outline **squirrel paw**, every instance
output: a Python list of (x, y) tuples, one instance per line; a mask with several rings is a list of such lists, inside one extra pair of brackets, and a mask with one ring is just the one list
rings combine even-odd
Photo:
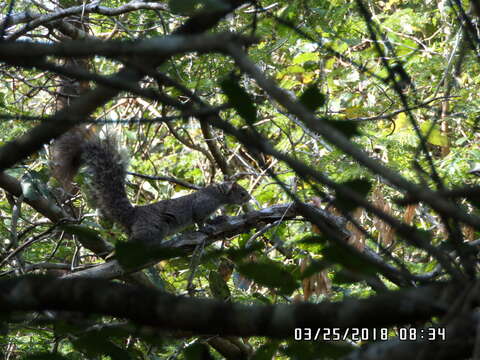
[(220, 215), (212, 219), (207, 219), (209, 220), (205, 221), (205, 224), (210, 225), (217, 225), (222, 223), (225, 222), (228, 217), (224, 215)]
[(113, 251), (112, 251), (104, 257), (104, 260), (107, 261), (114, 259), (116, 257), (116, 253), (114, 249)]
[(213, 235), (215, 232), (215, 227), (209, 224), (205, 224), (201, 226), (198, 231), (204, 233), (208, 235)]

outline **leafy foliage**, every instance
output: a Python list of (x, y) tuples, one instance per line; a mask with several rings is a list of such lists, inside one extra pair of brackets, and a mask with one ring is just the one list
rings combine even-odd
[[(478, 170), (480, 151), (478, 144), (480, 67), (477, 14), (460, 1), (267, 1), (247, 3), (232, 0), (132, 1), (105, 0), (96, 5), (77, 0), (30, 2), (18, 0), (0, 5), (0, 44), (0, 165), (17, 154), (26, 153), (0, 175), (1, 276), (16, 279), (19, 274), (44, 273), (59, 276), (98, 270), (115, 244), (115, 253), (106, 261), (123, 269), (114, 275), (101, 275), (119, 282), (132, 281), (173, 294), (252, 305), (342, 302), (346, 297), (370, 299), (375, 293), (454, 280), (472, 281), (478, 273), (476, 241), (479, 229)], [(0, 335), (5, 354), (11, 359), (154, 358), (235, 358), (238, 354), (255, 359), (288, 358), (338, 358), (357, 351), (349, 343), (363, 344), (352, 338), (340, 343), (283, 342), (264, 338), (202, 337), (195, 333), (166, 333), (112, 316), (89, 317), (72, 312), (53, 311), (47, 306), (42, 313), (7, 313)], [(53, 179), (50, 142), (54, 129), (40, 131), (52, 118), (45, 118), (79, 103), (78, 110), (89, 108), (88, 114), (60, 116), (61, 126), (75, 120), (90, 125), (97, 134), (116, 132), (128, 159), (127, 194), (136, 206), (191, 193), (193, 188), (231, 179), (239, 180), (257, 202), (242, 209), (249, 215), (245, 223), (237, 207), (225, 209), (219, 218), (168, 239), (169, 246), (153, 250), (129, 241), (125, 230), (96, 211), (98, 199), (92, 193), (89, 175), (82, 169), (69, 190)], [(156, 55), (113, 53), (113, 47), (127, 44), (133, 49), (144, 39), (169, 39)], [(293, 201), (311, 204), (325, 213), (289, 208), (279, 217), (262, 217), (254, 211)], [(190, 36), (204, 32), (211, 36), (234, 32), (231, 42), (242, 56), (236, 54), (222, 42)], [(453, 316), (411, 323), (415, 326), (454, 325)], [(229, 319), (226, 334), (242, 329), (242, 319)], [(303, 118), (292, 104), (302, 104), (314, 117)], [(64, 40), (104, 40), (98, 43), (78, 42), (72, 50)], [(141, 306), (141, 299), (125, 299), (131, 310)], [(329, 235), (307, 221), (314, 215)], [(402, 324), (392, 323), (387, 328), (393, 338)], [(24, 46), (29, 52), (16, 48), (3, 51), (10, 44)], [(99, 50), (107, 43), (111, 52), (101, 56)], [(460, 304), (466, 315), (474, 304)], [(364, 319), (375, 320), (375, 314), (364, 313)], [(44, 44), (48, 54), (36, 56)], [(138, 274), (129, 273), (155, 263)], [(49, 45), (65, 44), (54, 51)], [(459, 340), (472, 345), (472, 338)], [(164, 56), (165, 49), (176, 54)]]

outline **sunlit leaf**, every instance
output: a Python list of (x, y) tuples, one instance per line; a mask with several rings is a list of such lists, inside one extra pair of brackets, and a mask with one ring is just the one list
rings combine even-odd
[(433, 128), (431, 128), (433, 123), (429, 122), (425, 122), (420, 125), (421, 132), (426, 137), (428, 133), (428, 136), (427, 141), (432, 144), (434, 145), (441, 146), (448, 146), (449, 142), (448, 141), (448, 137), (444, 134), (442, 133), (438, 124), (433, 125)]
[(265, 262), (256, 262), (245, 263), (238, 266), (238, 271), (243, 275), (262, 285), (276, 289), (284, 294), (290, 294), (297, 288), (297, 284), (290, 271), (289, 271), (280, 264), (273, 262)]
[(292, 61), (293, 64), (302, 64), (308, 61), (317, 61), (319, 60), (319, 56), (318, 53), (302, 53), (298, 55), (294, 57), (294, 58)]

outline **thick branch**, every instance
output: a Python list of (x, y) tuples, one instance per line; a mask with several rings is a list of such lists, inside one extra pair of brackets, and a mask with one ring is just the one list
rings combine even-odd
[[(23, 200), (34, 209), (54, 223), (57, 223), (62, 220), (73, 220), (72, 218), (52, 201), (43, 197), (33, 200), (26, 198)], [(2, 188), (9, 193), (17, 197), (22, 196), (22, 189), (20, 183), (14, 178), (4, 173), (0, 173), (0, 188)], [(92, 239), (82, 238), (82, 245), (97, 254), (112, 252), (113, 246), (99, 237), (92, 241), (88, 241)]]
[(312, 130), (320, 134), (329, 142), (337, 147), (374, 173), (383, 177), (398, 188), (416, 196), (420, 200), (425, 202), (441, 214), (463, 222), (480, 230), (480, 218), (468, 214), (450, 201), (442, 198), (426, 187), (422, 187), (409, 181), (396, 172), (387, 167), (380, 162), (372, 158), (356, 145), (348, 139), (338, 130), (326, 122), (319, 119), (310, 111), (298, 101), (294, 101), (289, 94), (284, 91), (277, 86), (274, 81), (266, 77), (263, 73), (239, 48), (229, 44), (230, 52), (238, 66), (244, 71), (254, 78), (260, 87), (279, 103), (300, 119)]
[[(208, 245), (218, 240), (248, 232), (252, 229), (281, 220), (287, 220), (292, 219), (299, 215), (298, 209), (292, 204), (283, 204), (247, 213), (243, 215), (232, 217), (224, 217), (221, 222), (209, 226), (208, 234), (204, 232), (200, 231), (184, 233), (170, 240), (163, 242), (162, 246), (170, 248), (181, 248), (187, 251), (192, 251), (197, 246), (201, 244)], [(126, 272), (115, 259), (114, 260), (97, 266), (64, 276), (64, 278), (77, 278), (81, 277), (111, 279), (123, 276)], [(313, 211), (327, 223), (345, 239), (350, 235), (344, 227), (344, 220), (325, 211), (311, 206)], [(151, 261), (135, 269), (131, 269), (130, 272), (137, 271), (155, 263), (155, 261)]]
[(0, 43), (0, 59), (8, 59), (10, 63), (22, 63), (21, 57), (32, 58), (36, 58), (49, 56), (68, 57), (85, 57), (97, 55), (116, 58), (122, 56), (137, 56), (168, 57), (194, 51), (202, 52), (221, 51), (225, 51), (225, 43), (233, 42), (245, 45), (254, 43), (255, 39), (251, 37), (247, 37), (227, 32), (226, 33), (184, 36), (180, 35), (174, 35), (137, 41), (120, 41), (114, 40), (108, 41), (92, 39), (82, 40), (71, 40), (54, 44), (50, 44), (34, 42), (6, 42)]
[[(363, 253), (356, 251), (347, 244), (346, 239), (351, 235), (345, 228), (345, 219), (335, 216), (323, 210), (310, 205), (295, 206), (294, 204), (282, 204), (232, 217), (222, 217), (222, 221), (209, 226), (208, 234), (201, 231), (184, 233), (161, 244), (167, 248), (180, 248), (190, 253), (197, 246), (202, 244), (206, 246), (218, 240), (248, 232), (255, 228), (262, 228), (266, 225), (281, 221), (293, 219), (303, 214), (305, 208), (309, 209), (310, 216), (315, 218), (317, 222), (320, 222), (339, 238), (343, 239), (342, 243), (345, 250), (377, 269), (381, 274), (394, 283), (403, 286), (414, 281), (426, 281), (425, 276), (405, 274), (393, 266), (383, 261), (376, 253), (368, 249)], [(125, 275), (127, 271), (121, 267), (117, 261), (113, 260), (90, 268), (66, 275), (63, 278), (79, 278), (83, 277), (92, 278), (113, 279)], [(153, 264), (157, 261), (151, 260), (135, 269), (130, 269), (128, 272), (138, 271)]]
[(74, 311), (86, 314), (101, 314), (130, 319), (136, 323), (155, 326), (170, 330), (190, 331), (199, 334), (212, 334), (250, 336), (292, 337), (295, 328), (374, 327), (400, 325), (429, 320), (434, 316), (440, 316), (446, 313), (453, 298), (459, 293), (443, 284), (438, 284), (425, 287), (384, 293), (367, 299), (348, 299), (342, 302), (334, 303), (263, 306), (249, 306), (237, 304), (228, 304), (213, 300), (172, 296), (149, 288), (124, 285), (97, 279), (60, 280), (42, 277), (26, 277), (0, 281), (0, 308), (2, 312), (56, 310)]
[[(62, 9), (51, 13), (45, 14), (26, 12), (15, 14), (9, 18), (9, 26), (27, 22), (27, 24), (17, 31), (8, 36), (6, 40), (15, 40), (29, 31), (47, 23), (64, 18), (69, 16), (81, 14), (94, 13), (110, 16), (122, 15), (121, 14), (138, 10), (160, 10), (167, 11), (168, 7), (164, 4), (156, 2), (146, 2), (133, 0), (122, 6), (115, 8), (111, 8), (103, 6), (99, 6), (97, 1), (89, 4), (71, 7), (66, 9)], [(4, 18), (0, 23), (0, 27), (3, 26), (3, 22), (7, 19)]]
[[(85, 94), (74, 101), (68, 106), (55, 114), (51, 121), (43, 123), (30, 130), (24, 135), (14, 140), (7, 143), (0, 148), (0, 171), (4, 170), (29, 155), (40, 149), (42, 145), (47, 143), (61, 135), (85, 119), (98, 108), (104, 105), (119, 93), (119, 89), (112, 89), (104, 86), (100, 86), (95, 89)], [(229, 0), (230, 9), (201, 13), (191, 18), (182, 26), (173, 33), (176, 35), (201, 33), (215, 26), (221, 18), (245, 2), (245, 0)], [(116, 74), (111, 77), (117, 81), (135, 83), (143, 78), (143, 73), (135, 69), (125, 67)], [(162, 57), (143, 59), (144, 64), (146, 68), (160, 66), (166, 59)]]
[[(23, 201), (50, 220), (55, 223), (63, 219), (71, 219), (71, 217), (53, 202), (46, 198), (42, 198), (31, 200), (26, 197)], [(5, 173), (0, 173), (0, 187), (9, 193), (17, 197), (21, 196), (23, 192), (19, 181), (13, 177)]]

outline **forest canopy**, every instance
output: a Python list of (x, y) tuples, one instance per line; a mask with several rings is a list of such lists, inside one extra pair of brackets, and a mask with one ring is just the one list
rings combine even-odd
[(2, 355), (7, 359), (339, 359), (472, 358), (478, 354), (478, 333), (480, 197), (479, 97), (480, 6), (476, 1), (322, 0), (269, 1), (219, 0), (94, 0), (12, 0), (0, 3), (0, 302)]

